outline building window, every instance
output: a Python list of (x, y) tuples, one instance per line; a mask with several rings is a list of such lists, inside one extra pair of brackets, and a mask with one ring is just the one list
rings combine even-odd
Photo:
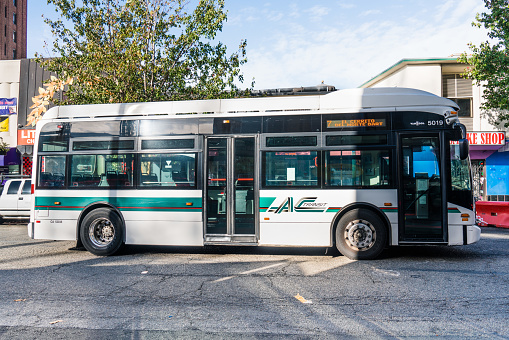
[(17, 41), (17, 36), (16, 31), (13, 31), (13, 42), (16, 43)]
[(4, 9), (5, 9), (4, 15), (5, 13), (5, 18), (7, 18), (7, 6), (6, 5)]
[(4, 46), (4, 55), (7, 55), (7, 48), (5, 43)]
[(449, 98), (452, 100), (457, 103), (460, 109), (459, 108), (458, 116), (461, 117), (472, 117), (472, 98)]
[(16, 7), (17, 5), (17, 0), (13, 0), (13, 6)]
[(16, 49), (13, 49), (13, 59), (17, 59), (17, 56)]
[(16, 17), (16, 13), (13, 13), (13, 22), (16, 26), (17, 22)]
[(7, 27), (8, 26), (4, 25), (4, 36), (7, 37)]
[(460, 108), (458, 115), (461, 117), (472, 117), (472, 80), (465, 78), (463, 78), (461, 74), (443, 74), (442, 77), (442, 82), (443, 96), (456, 102)]

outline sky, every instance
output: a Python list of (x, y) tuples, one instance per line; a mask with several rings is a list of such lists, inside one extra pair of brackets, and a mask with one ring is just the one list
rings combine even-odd
[[(469, 51), (468, 43), (478, 44), (487, 39), (486, 31), (472, 26), (476, 13), (485, 12), (484, 2), (480, 0), (326, 0), (319, 1), (289, 0), (267, 1), (225, 0), (228, 18), (217, 38), (228, 47), (230, 53), (235, 52), (242, 39), (247, 39), (247, 63), (241, 67), (247, 88), (254, 77), (255, 89), (267, 89), (287, 87), (313, 86), (323, 83), (342, 89), (358, 87), (402, 59), (417, 58), (445, 58)], [(36, 51), (46, 56), (53, 56), (44, 47), (44, 42), (51, 46), (53, 39), (49, 28), (43, 21), (41, 15), (54, 19), (58, 17), (52, 5), (46, 5), (46, 0), (29, 0), (28, 5), (28, 58), (33, 57)]]

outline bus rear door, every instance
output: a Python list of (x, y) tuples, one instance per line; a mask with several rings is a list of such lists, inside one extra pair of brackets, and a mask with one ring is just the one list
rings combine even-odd
[(205, 202), (206, 206), (205, 213), (205, 243), (257, 243), (257, 220), (256, 216), (257, 206), (255, 196), (258, 196), (256, 189), (255, 162), (256, 148), (255, 137), (228, 137), (212, 137), (206, 138), (206, 185)]

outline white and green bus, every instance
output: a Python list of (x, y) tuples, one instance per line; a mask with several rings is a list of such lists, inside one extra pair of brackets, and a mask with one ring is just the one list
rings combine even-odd
[(449, 100), (420, 90), (397, 88), (370, 88), (337, 91), (326, 95), (122, 104), (110, 104), (55, 107), (48, 111), (37, 125), (32, 179), (34, 196), (28, 232), (33, 239), (74, 240), (95, 255), (112, 255), (124, 244), (196, 246), (219, 245), (334, 247), (351, 259), (374, 259), (389, 246), (428, 244), (443, 245), (463, 245), (480, 240), (480, 229), (476, 226), (465, 128), (457, 117), (457, 105)]

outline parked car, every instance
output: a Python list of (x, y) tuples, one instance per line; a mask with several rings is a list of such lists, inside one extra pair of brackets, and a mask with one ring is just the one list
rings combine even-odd
[(0, 197), (0, 219), (28, 219), (30, 214), (30, 209), (32, 197), (31, 192), (31, 179), (10, 179), (5, 182), (5, 184), (1, 190)]

